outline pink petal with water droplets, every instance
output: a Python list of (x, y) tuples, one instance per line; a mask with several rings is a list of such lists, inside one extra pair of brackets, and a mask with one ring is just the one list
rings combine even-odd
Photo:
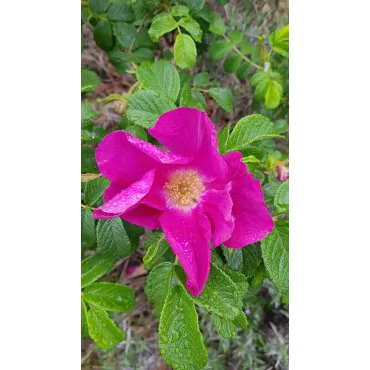
[(94, 211), (94, 217), (100, 219), (114, 218), (122, 214), (126, 211), (131, 207), (135, 205), (148, 193), (154, 181), (155, 169), (153, 169), (144, 174), (144, 176), (138, 181), (133, 183), (125, 189), (120, 192), (103, 205)]
[(195, 158), (192, 162), (192, 167), (198, 169), (208, 182), (218, 177), (225, 177), (227, 170), (227, 166), (218, 152), (217, 147), (217, 133), (212, 122), (208, 117), (206, 113), (194, 108), (181, 107), (171, 111), (167, 112), (160, 116), (155, 126), (149, 129), (149, 133), (157, 139), (164, 146), (174, 153), (189, 158)]
[(263, 194), (259, 180), (255, 180), (252, 175), (248, 172), (245, 164), (241, 162), (242, 156), (240, 152), (232, 152), (223, 156), (228, 166), (228, 176), (227, 180), (231, 182), (231, 189), (230, 193), (233, 203), (232, 213), (235, 219), (235, 226), (231, 237), (224, 244), (229, 248), (241, 248), (248, 244), (262, 240), (266, 235), (272, 231), (274, 224), (272, 219), (265, 204)]
[(232, 209), (233, 203), (229, 192), (232, 184), (227, 185), (225, 190), (207, 190), (202, 196), (201, 201), (207, 215), (211, 222), (212, 232), (212, 238), (213, 246), (216, 247), (225, 241), (229, 239), (234, 228), (234, 219), (232, 215)]
[(163, 213), (160, 217), (160, 222), (166, 238), (175, 254), (178, 256), (180, 263), (188, 277), (186, 286), (193, 296), (199, 296), (205, 285), (208, 278), (210, 267), (210, 256), (211, 252), (210, 248), (211, 230), (210, 223), (207, 217), (203, 212), (200, 206), (189, 212), (185, 212), (173, 209)]

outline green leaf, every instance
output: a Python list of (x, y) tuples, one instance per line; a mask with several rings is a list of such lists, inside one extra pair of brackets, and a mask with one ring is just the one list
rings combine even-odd
[(218, 132), (218, 149), (220, 154), (224, 154), (226, 152), (227, 144), (229, 139), (230, 133), (230, 124), (228, 124), (223, 130), (219, 131)]
[(128, 24), (123, 22), (117, 22), (114, 26), (115, 32), (117, 39), (118, 43), (125, 49), (129, 49), (136, 35), (136, 29), (132, 24)]
[(128, 100), (128, 105), (126, 113), (129, 120), (138, 125), (146, 128), (154, 126), (158, 119), (160, 115), (168, 111), (175, 109), (176, 105), (171, 101), (161, 96), (150, 90), (144, 90), (134, 93)]
[(223, 58), (227, 55), (233, 50), (233, 46), (232, 45), (229, 41), (225, 40), (218, 40), (212, 44), (209, 50), (209, 53), (211, 60), (216, 61)]
[(262, 254), (265, 266), (268, 273), (275, 286), (280, 293), (287, 295), (289, 292), (289, 224), (287, 220), (275, 221), (275, 227), (269, 235), (263, 239), (261, 244)]
[(152, 265), (158, 261), (167, 250), (170, 247), (168, 243), (165, 238), (164, 234), (161, 232), (154, 232), (149, 238), (145, 244), (145, 249), (147, 249), (147, 252), (143, 259), (144, 264), (148, 265), (150, 269)]
[(169, 262), (164, 262), (154, 267), (150, 272), (146, 284), (146, 293), (149, 300), (154, 304), (155, 312), (156, 316), (160, 317), (162, 310), (164, 304), (169, 291), (172, 278), (172, 269), (173, 265)]
[(233, 322), (234, 324), (237, 328), (246, 329), (248, 328), (248, 322), (247, 318), (245, 314), (241, 309), (238, 314), (234, 319)]
[(87, 317), (87, 313), (86, 306), (82, 297), (81, 298), (81, 336), (84, 337), (88, 336), (89, 335), (88, 330)]
[(156, 42), (157, 42), (162, 35), (172, 31), (173, 30), (177, 27), (177, 23), (172, 16), (167, 13), (163, 12), (154, 17), (151, 26), (149, 30), (149, 35), (152, 40)]
[(169, 62), (164, 60), (161, 60), (147, 67), (138, 67), (137, 70), (136, 76), (138, 80), (142, 87), (146, 89), (151, 90), (159, 94), (163, 94), (173, 101), (176, 101), (180, 90), (180, 80), (179, 75), (175, 67)]
[(110, 1), (108, 0), (90, 0), (90, 4), (93, 11), (97, 13), (104, 13), (108, 8), (110, 4)]
[(257, 51), (258, 50), (255, 46), (248, 44), (247, 40), (243, 39), (241, 42), (240, 47), (240, 52), (244, 55), (250, 54)]
[(242, 63), (243, 59), (242, 58), (239, 54), (232, 54), (227, 57), (224, 62), (224, 68), (225, 72), (230, 73), (236, 72), (240, 67)]
[(261, 247), (257, 244), (252, 244), (240, 249), (235, 249), (232, 254), (231, 254), (227, 263), (231, 270), (236, 271), (241, 273), (248, 278), (250, 278), (255, 275), (262, 260), (261, 251)]
[(182, 88), (180, 102), (180, 106), (183, 107), (192, 107), (205, 111), (205, 105), (203, 104), (193, 96), (192, 92), (188, 83), (185, 83)]
[(102, 20), (97, 23), (97, 24), (94, 30), (93, 36), (96, 43), (99, 47), (105, 51), (109, 51), (113, 46), (113, 34), (111, 26), (107, 21)]
[(246, 62), (242, 63), (237, 71), (237, 76), (240, 80), (244, 79), (249, 76), (252, 72), (252, 68), (251, 64), (250, 64)]
[(246, 164), (251, 163), (258, 163), (261, 161), (254, 156), (255, 155), (249, 155), (251, 156), (244, 157), (242, 158), (242, 162)]
[(88, 105), (81, 102), (81, 129), (84, 129), (90, 127), (94, 124), (94, 121), (92, 119), (93, 117), (97, 115), (97, 113)]
[(287, 132), (289, 130), (289, 126), (287, 122), (283, 119), (277, 119), (279, 120), (275, 121), (275, 131), (279, 133), (280, 134)]
[(231, 278), (237, 287), (237, 289), (240, 293), (242, 297), (244, 296), (247, 291), (249, 287), (248, 280), (246, 276), (239, 272), (228, 269), (224, 269), (223, 271)]
[(205, 0), (182, 0), (179, 2), (187, 6), (190, 10), (190, 11), (195, 13), (200, 11), (204, 6), (205, 2)]
[(198, 23), (193, 19), (189, 17), (184, 17), (179, 20), (178, 25), (182, 27), (186, 30), (188, 31), (195, 41), (200, 42), (201, 42), (202, 37), (203, 33)]
[(285, 214), (289, 213), (289, 180), (287, 180), (281, 184), (276, 193), (274, 200), (274, 205), (276, 214), (280, 214), (284, 213)]
[(265, 267), (263, 263), (261, 263), (255, 275), (254, 275), (250, 281), (251, 287), (254, 288), (258, 288), (263, 282), (266, 276), (267, 277), (268, 277), (267, 274)]
[(194, 87), (198, 87), (207, 86), (211, 84), (211, 83), (208, 76), (208, 72), (202, 72), (200, 73), (195, 75), (194, 78), (193, 83)]
[(231, 134), (228, 143), (227, 152), (238, 150), (243, 147), (256, 141), (268, 138), (283, 138), (282, 136), (276, 133), (273, 123), (266, 117), (261, 115), (256, 114), (252, 114), (243, 118), (239, 120)]
[(86, 68), (82, 68), (81, 71), (81, 92), (87, 92), (93, 90), (99, 86), (100, 84), (100, 79), (96, 73)]
[(107, 313), (101, 309), (97, 307), (91, 307), (88, 313), (88, 318), (87, 316), (88, 323), (89, 333), (91, 337), (101, 349), (110, 349), (125, 339), (125, 334), (115, 325), (113, 321), (109, 318)]
[(122, 51), (118, 50), (120, 49), (115, 49), (108, 52), (108, 60), (116, 69), (119, 74), (124, 74), (128, 68), (129, 66), (129, 55)]
[(233, 322), (233, 321), (226, 319), (220, 317), (216, 315), (211, 315), (213, 324), (216, 328), (218, 332), (222, 337), (227, 338), (231, 338), (235, 336), (236, 336), (236, 327)]
[(269, 82), (268, 80), (262, 80), (262, 81), (258, 83), (255, 90), (254, 95), (256, 99), (260, 100), (264, 99), (266, 94)]
[(267, 72), (257, 72), (250, 78), (249, 82), (250, 86), (256, 86), (261, 82), (263, 81), (268, 82), (269, 80), (269, 76)]
[(95, 159), (95, 149), (91, 147), (81, 147), (81, 173), (98, 173), (98, 170), (97, 165)]
[(167, 297), (161, 316), (159, 327), (159, 338), (158, 342), (160, 351), (165, 362), (174, 369), (184, 369), (201, 370), (206, 366), (208, 359), (208, 355), (199, 329), (197, 314), (194, 305), (179, 285), (173, 287)]
[(131, 252), (132, 252), (138, 248), (139, 244), (140, 237), (144, 232), (145, 231), (143, 227), (136, 225), (130, 223), (124, 220), (122, 220), (131, 245)]
[(212, 88), (208, 91), (211, 96), (226, 112), (231, 113), (232, 113), (233, 109), (233, 96), (230, 88)]
[(171, 8), (171, 13), (173, 16), (180, 17), (185, 16), (189, 14), (189, 8), (187, 6), (181, 5), (176, 5)]
[(178, 264), (175, 267), (175, 272), (179, 282), (183, 287), (189, 297), (198, 305), (210, 313), (214, 313), (223, 318), (233, 319), (237, 314), (242, 305), (242, 296), (237, 287), (230, 277), (221, 269), (212, 263), (208, 280), (201, 294), (197, 297), (192, 296), (185, 287), (185, 274)]
[(243, 33), (240, 31), (232, 31), (230, 35), (231, 42), (235, 45), (239, 44), (242, 41), (243, 37)]
[(154, 55), (153, 50), (146, 48), (140, 48), (131, 53), (130, 58), (130, 60), (135, 62), (136, 63), (142, 63), (146, 61), (149, 61), (151, 64), (154, 60)]
[(95, 247), (96, 243), (95, 224), (95, 220), (90, 209), (81, 208), (81, 245), (82, 249), (92, 249)]
[(102, 197), (105, 190), (109, 185), (110, 184), (109, 180), (103, 177), (99, 177), (87, 183), (84, 196), (85, 204), (92, 206)]
[(118, 218), (103, 220), (99, 220), (97, 226), (97, 240), (98, 246), (101, 250), (101, 251), (109, 253), (117, 258), (120, 257), (120, 258), (127, 257), (131, 252), (131, 244), (123, 224), (121, 218), (117, 217)]
[(197, 52), (194, 40), (188, 35), (184, 34), (177, 34), (174, 47), (174, 55), (175, 61), (178, 66), (183, 69), (190, 68), (194, 68), (196, 60)]
[(131, 311), (135, 304), (135, 294), (133, 289), (124, 285), (113, 283), (104, 282), (92, 284), (86, 287), (83, 293), (84, 300), (89, 303), (97, 306), (103, 309), (108, 311), (119, 312), (127, 312)]
[(151, 39), (148, 32), (148, 29), (144, 28), (141, 28), (140, 31), (137, 32), (135, 39), (134, 45), (132, 50), (135, 50), (142, 47), (147, 48), (154, 48), (155, 46), (154, 42)]
[(125, 129), (134, 136), (144, 141), (147, 141), (147, 134), (145, 129), (144, 128), (137, 125), (131, 125)]
[(120, 21), (131, 22), (135, 20), (135, 15), (133, 11), (129, 5), (117, 2), (118, 3), (113, 3), (109, 8), (107, 13), (107, 17), (111, 20), (116, 21)]
[(226, 28), (223, 20), (218, 14), (213, 12), (211, 18), (211, 20), (209, 30), (211, 32), (218, 35), (224, 35), (226, 30)]
[(284, 56), (289, 56), (289, 25), (287, 25), (269, 35), (269, 42), (272, 47), (273, 50), (278, 53)]
[(111, 269), (116, 261), (115, 257), (106, 253), (98, 252), (89, 257), (82, 261), (81, 266), (81, 289), (88, 285), (92, 283), (101, 277), (107, 272)]
[(283, 88), (282, 87), (278, 82), (274, 80), (270, 80), (267, 87), (267, 90), (265, 94), (265, 105), (267, 109), (274, 109), (279, 105), (281, 96), (283, 92)]

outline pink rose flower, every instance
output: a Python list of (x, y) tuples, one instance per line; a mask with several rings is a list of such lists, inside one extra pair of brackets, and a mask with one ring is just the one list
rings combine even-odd
[(213, 124), (204, 112), (196, 109), (182, 107), (163, 114), (148, 132), (169, 150), (167, 152), (151, 144), (136, 138), (124, 131), (116, 131), (106, 136), (96, 150), (96, 158), (99, 169), (104, 176), (112, 181), (104, 194), (105, 204), (94, 211), (95, 218), (108, 219), (119, 217), (132, 223), (151, 229), (162, 227), (165, 236), (187, 275), (187, 287), (194, 297), (202, 292), (209, 275), (211, 250), (210, 241), (215, 248), (223, 243), (229, 248), (240, 248), (263, 239), (275, 227), (265, 204), (259, 180), (255, 180), (241, 161), (242, 155), (238, 152), (233, 152), (220, 156), (217, 147), (217, 134)]

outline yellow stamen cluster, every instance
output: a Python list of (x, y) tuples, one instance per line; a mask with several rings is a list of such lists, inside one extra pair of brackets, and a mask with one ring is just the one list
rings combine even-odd
[(167, 191), (168, 198), (173, 205), (180, 208), (195, 205), (199, 200), (199, 198), (203, 190), (205, 189), (199, 176), (196, 170), (177, 170), (169, 177), (169, 181), (165, 183), (164, 187)]

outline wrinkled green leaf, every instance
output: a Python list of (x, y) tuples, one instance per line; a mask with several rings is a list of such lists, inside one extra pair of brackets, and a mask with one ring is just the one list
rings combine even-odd
[(226, 112), (231, 113), (232, 113), (233, 109), (233, 96), (230, 88), (212, 88), (208, 91), (211, 96)]
[(120, 21), (115, 23), (114, 28), (118, 43), (125, 49), (129, 49), (136, 35), (136, 28), (131, 24), (125, 23)]
[(110, 184), (109, 180), (103, 177), (100, 177), (88, 182), (86, 186), (84, 200), (85, 198), (85, 204), (92, 206), (102, 197), (105, 190), (109, 185)]
[(211, 83), (208, 76), (208, 72), (202, 72), (200, 73), (195, 75), (194, 78), (193, 83), (194, 87), (198, 87), (207, 86), (211, 84)]
[(274, 200), (274, 205), (276, 214), (289, 213), (289, 180), (286, 180), (288, 181), (283, 182), (277, 191)]
[(143, 259), (143, 262), (150, 268), (153, 264), (157, 262), (167, 250), (170, 247), (168, 243), (165, 238), (164, 234), (161, 232), (154, 232), (150, 237), (145, 244), (146, 244), (147, 253), (146, 254)]
[(159, 328), (159, 338), (158, 343), (161, 354), (166, 363), (174, 369), (184, 369), (201, 370), (206, 366), (208, 359), (207, 351), (204, 344), (199, 328), (197, 314), (194, 305), (181, 287), (177, 285), (172, 288), (166, 300), (161, 316)]
[(242, 57), (238, 54), (232, 54), (227, 57), (224, 62), (224, 68), (225, 72), (230, 73), (236, 72), (240, 67), (242, 63)]
[(171, 13), (173, 16), (180, 17), (185, 16), (189, 14), (189, 8), (187, 6), (181, 5), (176, 5), (171, 8)]
[(135, 20), (135, 15), (133, 11), (129, 5), (118, 2), (112, 4), (109, 8), (107, 12), (107, 16), (110, 20), (117, 21), (131, 22)]
[(107, 272), (111, 269), (116, 261), (115, 257), (111, 255), (106, 253), (98, 252), (87, 258), (82, 261), (81, 266), (81, 289), (88, 285), (92, 283), (101, 277)]
[(124, 74), (128, 68), (129, 66), (129, 58), (128, 54), (118, 49), (114, 49), (108, 52), (108, 60), (116, 69), (119, 74)]
[(232, 45), (229, 41), (225, 40), (219, 40), (215, 42), (214, 42), (209, 49), (209, 53), (211, 60), (215, 61), (223, 58), (227, 55), (233, 50), (233, 46)]
[(163, 12), (154, 17), (151, 26), (149, 30), (149, 35), (152, 40), (156, 42), (157, 42), (162, 35), (172, 31), (173, 30), (177, 27), (177, 23), (172, 16), (167, 13)]
[(218, 332), (222, 337), (227, 338), (231, 338), (235, 336), (236, 336), (236, 327), (233, 322), (232, 320), (225, 319), (220, 317), (216, 315), (211, 315), (213, 324), (216, 328)]
[(82, 297), (81, 298), (81, 336), (84, 337), (88, 336), (89, 335), (88, 330), (87, 317), (87, 313), (86, 306)]
[(205, 104), (201, 102), (195, 98), (194, 97), (190, 88), (189, 83), (188, 85), (187, 83), (183, 85), (181, 92), (180, 106), (183, 107), (192, 107), (205, 111)]
[(82, 208), (81, 209), (81, 245), (82, 249), (89, 248), (87, 249), (92, 249), (95, 247), (96, 243), (95, 224), (95, 220), (92, 214), (92, 211), (88, 209)]
[(230, 256), (227, 264), (230, 268), (230, 269), (241, 273), (248, 278), (250, 278), (257, 272), (258, 268), (261, 263), (262, 259), (261, 250), (260, 246), (257, 244), (252, 244), (240, 249), (235, 249)]
[(96, 73), (86, 68), (82, 68), (81, 71), (81, 92), (87, 92), (96, 89), (100, 84), (100, 79)]
[(179, 20), (178, 24), (182, 27), (188, 31), (195, 41), (200, 42), (201, 42), (202, 37), (203, 33), (198, 23), (193, 19), (189, 17), (184, 17)]
[(194, 40), (188, 35), (184, 34), (177, 34), (174, 49), (174, 56), (176, 65), (183, 69), (190, 68), (194, 68), (196, 60), (197, 52)]
[(102, 20), (97, 23), (97, 24), (94, 30), (93, 36), (96, 43), (99, 47), (105, 51), (109, 51), (113, 46), (113, 34), (111, 26), (108, 22)]
[(228, 124), (223, 130), (219, 131), (218, 132), (218, 149), (220, 154), (224, 154), (226, 152), (227, 144), (229, 139), (230, 133), (230, 124)]
[(211, 20), (209, 30), (211, 32), (218, 35), (224, 35), (226, 30), (226, 28), (225, 24), (223, 20), (218, 14), (213, 12), (211, 18)]
[(97, 13), (104, 13), (108, 8), (110, 4), (110, 1), (108, 0), (90, 0), (90, 5), (93, 11)]

